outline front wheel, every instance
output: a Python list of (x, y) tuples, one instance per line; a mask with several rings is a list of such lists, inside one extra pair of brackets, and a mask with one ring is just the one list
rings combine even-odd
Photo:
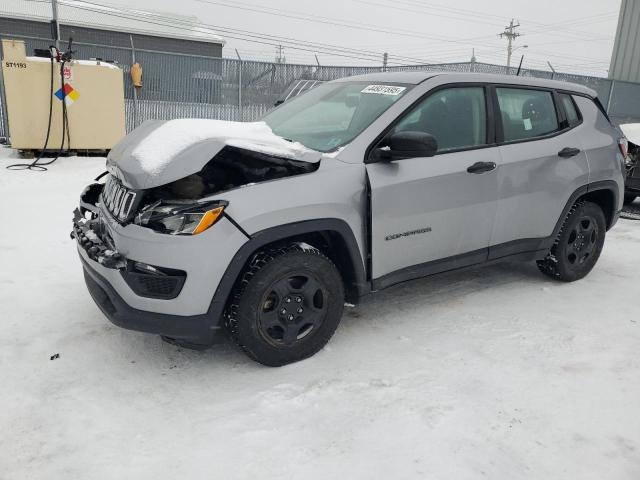
[(555, 243), (545, 259), (537, 262), (539, 269), (546, 275), (561, 281), (569, 282), (581, 279), (588, 274), (597, 262), (603, 247), (606, 231), (606, 223), (603, 211), (598, 205), (587, 201), (582, 201), (573, 205), (566, 217)]
[(295, 244), (288, 247), (261, 252), (255, 256), (244, 274), (228, 309), (225, 323), (233, 338), (253, 360), (268, 366), (280, 366), (307, 358), (318, 352), (328, 341), (335, 331), (341, 318), (344, 304), (344, 289), (341, 276), (333, 262), (318, 250), (305, 244)]

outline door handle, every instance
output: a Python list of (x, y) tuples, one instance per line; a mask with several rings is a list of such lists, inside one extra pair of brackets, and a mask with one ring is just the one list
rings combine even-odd
[(467, 172), (477, 174), (488, 172), (494, 170), (496, 167), (496, 163), (492, 162), (477, 162), (467, 168)]
[(564, 148), (558, 152), (558, 156), (562, 157), (563, 158), (569, 158), (579, 154), (580, 153), (580, 149), (570, 147), (566, 147)]

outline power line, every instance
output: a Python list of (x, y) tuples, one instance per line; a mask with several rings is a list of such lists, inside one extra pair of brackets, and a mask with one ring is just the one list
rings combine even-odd
[[(419, 59), (414, 57), (395, 55), (397, 54), (389, 54), (389, 59), (396, 59), (397, 61), (392, 63), (400, 64), (409, 62), (410, 63), (425, 64), (442, 62), (442, 58)], [(465, 46), (446, 49), (430, 49), (425, 51), (429, 56), (436, 55), (439, 57), (443, 55), (448, 56), (452, 53), (456, 53), (462, 51), (467, 52), (470, 45), (460, 41), (454, 41), (454, 42)], [(354, 48), (347, 49), (330, 45), (333, 50), (340, 48), (342, 52), (348, 51), (350, 55), (355, 52), (359, 56), (365, 55), (368, 57), (379, 58), (383, 53), (377, 52), (353, 49)], [(304, 42), (304, 46), (315, 48), (326, 48), (327, 44), (316, 44), (312, 42)], [(202, 3), (225, 4), (225, 6), (229, 6), (226, 2), (206, 0), (196, 0)], [(548, 55), (563, 58), (569, 58), (574, 60), (581, 58), (573, 55), (569, 56), (564, 56), (557, 54)], [(268, 35), (272, 39), (279, 39), (284, 38), (289, 41), (294, 40), (299, 43), (301, 41), (284, 37), (279, 37)], [(223, 27), (214, 25), (213, 27), (221, 31), (228, 31)], [(589, 16), (582, 19), (577, 19), (574, 21), (584, 21), (592, 18), (594, 16)], [(276, 12), (287, 12), (286, 10), (278, 9), (270, 9)], [(242, 30), (230, 29), (237, 33), (244, 34)], [(484, 44), (493, 48), (497, 46)], [(322, 19), (326, 19), (329, 17), (318, 17)], [(586, 60), (591, 60), (591, 58), (586, 58), (582, 57)], [(267, 14), (275, 14), (270, 12)], [(265, 34), (260, 35), (265, 36)]]
[(273, 16), (288, 18), (316, 23), (325, 24), (342, 27), (395, 35), (412, 37), (451, 43), (467, 45), (465, 42), (451, 38), (428, 35), (419, 32), (408, 30), (389, 29), (388, 27), (378, 25), (370, 24), (348, 22), (338, 19), (314, 15), (310, 15), (300, 12), (263, 7), (256, 7), (236, 2), (232, 4), (223, 1), (213, 0), (194, 0), (195, 2), (221, 6), (229, 8), (255, 12)]
[[(474, 22), (477, 23), (477, 17), (498, 18), (504, 18), (503, 16), (491, 15), (473, 10), (454, 8), (437, 5), (431, 3), (417, 2), (413, 2), (410, 0), (394, 0), (387, 6), (398, 10), (397, 3), (423, 8), (423, 13), (427, 15), (434, 15), (429, 9), (434, 8), (461, 15), (465, 15), (466, 18), (454, 17), (463, 20), (467, 20), (471, 15)], [(556, 29), (561, 30), (552, 34), (562, 36), (562, 32), (571, 30), (567, 29), (567, 25), (585, 25), (589, 23), (595, 23), (603, 21), (603, 16), (611, 15), (616, 16), (618, 12), (610, 12), (601, 14), (588, 16), (574, 19), (568, 22), (566, 21), (555, 24), (544, 24), (539, 22), (529, 21), (527, 22), (544, 27), (544, 29), (534, 30), (535, 34), (544, 30)], [(478, 46), (477, 42), (472, 41), (486, 38), (486, 36), (478, 36), (476, 37), (463, 38), (458, 42), (465, 44), (464, 49), (464, 53), (472, 46)], [(419, 50), (431, 56), (441, 53), (449, 53), (461, 51), (457, 49), (431, 49), (425, 50)], [(585, 32), (575, 31), (576, 34), (580, 35), (580, 39), (573, 38), (572, 42), (581, 41), (601, 41), (602, 37), (590, 38), (584, 38)], [(378, 0), (378, 2), (374, 2), (370, 0), (353, 0), (354, 2), (387, 7), (386, 3), (379, 3), (380, 1), (385, 2), (390, 0)], [(549, 42), (545, 44), (557, 43), (558, 42)], [(573, 55), (568, 58), (575, 58)]]
[[(396, 10), (427, 15), (431, 17), (436, 17), (454, 19), (460, 21), (464, 21), (477, 24), (478, 23), (482, 23), (493, 26), (499, 25), (498, 21), (482, 21), (477, 18), (471, 18), (467, 15), (459, 15), (457, 16), (445, 15), (438, 13), (434, 13), (423, 9), (407, 8), (398, 6), (398, 4), (412, 6), (414, 6), (414, 4), (403, 2), (399, 0), (395, 0), (393, 3), (393, 9)], [(390, 5), (367, 0), (354, 0), (355, 2), (367, 5), (377, 6), (386, 8), (390, 8)]]
[[(144, 23), (172, 28), (182, 31), (184, 26), (202, 31), (210, 31), (214, 33), (223, 33), (229, 38), (276, 47), (280, 45), (284, 45), (293, 50), (310, 53), (319, 53), (331, 56), (356, 59), (364, 61), (379, 61), (383, 52), (352, 48), (316, 42), (305, 41), (288, 37), (283, 37), (227, 27), (201, 23), (194, 23), (138, 10), (117, 10), (107, 5), (91, 2), (85, 2), (77, 3), (65, 0), (61, 0), (61, 3), (69, 7), (129, 19), (133, 16), (137, 20)], [(425, 52), (439, 57), (443, 55), (449, 56), (466, 53), (471, 46), (464, 43), (466, 39), (456, 40), (442, 40), (462, 45), (446, 49), (429, 49)], [(436, 63), (445, 60), (440, 58), (436, 60), (389, 54), (389, 63), (400, 65), (408, 63), (423, 64)], [(569, 58), (573, 60), (593, 60), (588, 57), (568, 56), (555, 53), (547, 55), (559, 58)], [(216, 2), (199, 0), (203, 3), (221, 4), (226, 2)], [(573, 21), (588, 21), (592, 16)], [(478, 55), (488, 55), (481, 52), (478, 48)], [(91, 8), (86, 5), (92, 5), (99, 8)], [(493, 49), (497, 48), (493, 44), (489, 46)]]
[[(527, 19), (523, 19), (526, 23), (545, 27), (554, 28), (562, 26), (562, 31), (555, 34), (567, 36), (563, 34), (570, 32), (583, 38), (591, 33), (583, 31), (569, 29), (565, 27), (579, 24), (582, 26), (589, 23), (595, 23), (602, 21), (602, 17), (611, 15), (618, 16), (618, 11), (611, 11), (570, 20), (553, 24), (547, 24)], [(426, 9), (432, 8), (464, 15), (470, 15), (475, 19), (483, 17), (486, 18), (498, 19), (504, 21), (507, 17), (503, 15), (488, 14), (488, 13), (475, 10), (464, 9), (451, 7), (424, 2), (419, 2), (415, 0), (393, 0), (392, 4), (395, 5), (397, 3), (419, 7)], [(364, 0), (353, 0), (359, 2)], [(596, 19), (590, 21), (588, 19)], [(479, 38), (486, 38), (484, 37), (476, 37)]]
[[(250, 42), (271, 45), (275, 47), (285, 44), (290, 48), (313, 53), (319, 52), (330, 55), (369, 61), (378, 60), (383, 52), (377, 52), (351, 49), (332, 45), (304, 41), (287, 37), (282, 37), (209, 24), (187, 22), (174, 18), (136, 10), (116, 10), (106, 5), (84, 1), (80, 5), (66, 0), (61, 3), (68, 7), (126, 19), (135, 18), (139, 22), (183, 30), (182, 26), (196, 27), (201, 31), (209, 31), (213, 33), (224, 33), (227, 37)], [(413, 58), (394, 55), (389, 56), (404, 62), (420, 64), (430, 63), (422, 59)], [(100, 8), (91, 8), (86, 5), (92, 5)], [(395, 65), (403, 63), (394, 61)], [(107, 8), (112, 10), (103, 10)]]
[[(352, 49), (333, 45), (302, 41), (290, 38), (264, 34), (215, 25), (187, 22), (156, 14), (134, 10), (128, 10), (141, 21), (152, 24), (177, 28), (175, 23), (190, 27), (196, 26), (200, 29), (224, 33), (230, 38), (277, 47), (285, 43), (291, 48), (310, 53), (320, 52), (328, 55), (367, 61), (377, 61), (382, 56), (382, 52)], [(428, 60), (390, 54), (389, 59), (394, 58), (399, 61), (388, 61), (397, 65), (409, 63), (421, 64), (438, 63), (444, 59)], [(89, 9), (92, 11), (127, 18), (112, 11)], [(64, 4), (75, 8), (88, 9), (71, 3), (64, 0)], [(82, 2), (103, 8), (108, 6), (92, 2)], [(251, 40), (251, 38), (265, 39), (269, 40)], [(437, 53), (447, 54), (450, 52), (442, 51)], [(571, 55), (571, 59), (579, 59)], [(161, 24), (153, 20), (160, 20)], [(242, 36), (237, 38), (234, 34)]]

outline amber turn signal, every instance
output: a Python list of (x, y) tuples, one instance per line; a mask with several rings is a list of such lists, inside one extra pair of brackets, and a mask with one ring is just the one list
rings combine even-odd
[(192, 235), (196, 235), (206, 230), (212, 226), (218, 219), (221, 215), (225, 207), (221, 206), (207, 211), (205, 212), (200, 221), (194, 230), (193, 229)]

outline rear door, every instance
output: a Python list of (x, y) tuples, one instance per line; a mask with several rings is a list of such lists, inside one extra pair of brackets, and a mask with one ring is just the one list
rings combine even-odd
[(437, 155), (427, 158), (412, 158), (390, 162), (367, 164), (367, 171), (371, 189), (372, 218), (371, 222), (372, 274), (378, 289), (395, 282), (486, 260), (496, 208), (497, 192), (497, 174), (495, 168), (499, 153), (493, 143), (494, 133), (488, 118), (491, 106), (486, 99), (486, 86), (472, 85), (441, 88), (428, 94), (397, 121), (387, 134), (402, 131), (418, 131), (432, 134), (438, 142)]
[(572, 193), (589, 181), (589, 167), (580, 137), (581, 120), (578, 110), (573, 110), (569, 119), (562, 103), (575, 107), (570, 96), (562, 96), (550, 89), (498, 85), (495, 89), (495, 107), (498, 112), (498, 140), (502, 140), (497, 178), (499, 191), (496, 216), (492, 236), (490, 258), (496, 258), (513, 253), (539, 250), (542, 241), (551, 235)]

